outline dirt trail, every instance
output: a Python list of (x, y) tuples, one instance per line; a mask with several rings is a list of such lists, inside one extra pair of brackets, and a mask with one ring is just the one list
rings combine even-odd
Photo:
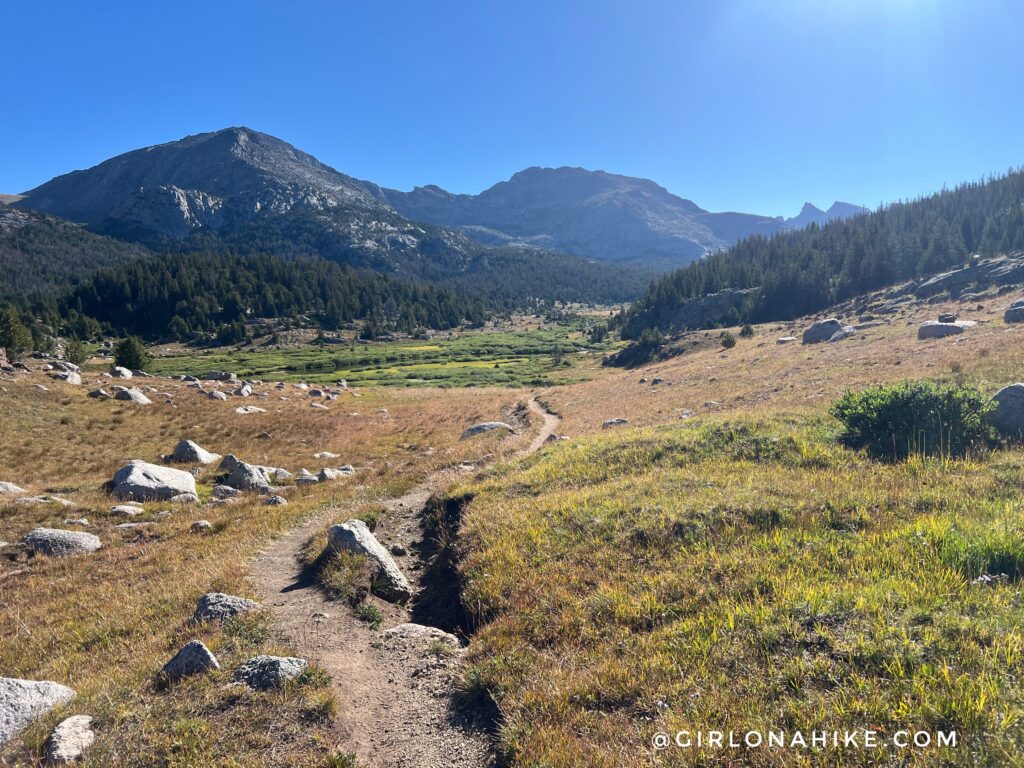
[[(343, 510), (334, 510), (305, 522), (274, 542), (255, 559), (250, 577), (273, 616), (275, 626), (300, 655), (316, 662), (331, 674), (339, 709), (339, 749), (356, 753), (359, 765), (371, 768), (480, 768), (493, 764), (483, 713), (460, 711), (451, 697), (461, 654), (439, 657), (429, 650), (429, 643), (382, 639), (382, 634), (356, 618), (348, 604), (328, 601), (303, 571), (298, 556), (309, 537), (327, 523), (346, 520)], [(432, 474), (410, 492), (385, 502), (387, 510), (378, 523), (376, 534), (386, 547), (401, 543), (410, 554), (395, 558), (414, 587), (419, 587), (425, 564), (419, 559), (417, 542), (422, 538), (419, 515), (430, 496), (475, 470), (445, 469)], [(525, 455), (539, 450), (560, 421), (531, 398), (528, 409), (543, 422), (531, 443), (517, 455)], [(369, 598), (384, 615), (383, 629), (413, 620), (411, 610)]]

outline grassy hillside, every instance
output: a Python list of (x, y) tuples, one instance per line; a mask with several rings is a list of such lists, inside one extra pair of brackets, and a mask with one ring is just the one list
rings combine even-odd
[[(1024, 525), (1018, 504), (1024, 457), (1018, 450), (979, 461), (878, 464), (837, 446), (825, 418), (739, 419), (629, 431), (556, 445), (518, 468), (508, 467), (460, 493), (473, 497), (463, 515), (465, 601), (483, 627), (476, 638), (465, 686), (493, 694), (504, 717), (500, 743), (515, 765), (580, 766), (727, 765), (723, 752), (651, 748), (656, 731), (767, 728), (838, 730), (870, 727), (890, 738), (898, 729), (956, 730), (963, 743), (958, 750), (753, 750), (733, 753), (741, 765), (1006, 765), (1024, 746), (1018, 725), (1024, 710), (1018, 672), (1024, 647), (1017, 579), (1024, 575)], [(1009, 580), (983, 585), (977, 578), (1007, 573)]]

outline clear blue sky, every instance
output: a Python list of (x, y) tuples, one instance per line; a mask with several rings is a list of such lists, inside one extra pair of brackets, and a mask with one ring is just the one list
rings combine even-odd
[(64, 171), (87, 167), (123, 151), (229, 125), (244, 125), (279, 136), (351, 175), (402, 189), (432, 182), (457, 192), (476, 192), (528, 165), (574, 165), (648, 177), (708, 209), (794, 215), (806, 199), (825, 206), (837, 198), (872, 206), (1024, 165), (1024, 3), (1011, 0), (721, 0), (715, 2), (578, 0), (288, 2), (232, 1), (63, 2), (0, 0), (0, 192), (20, 192)]

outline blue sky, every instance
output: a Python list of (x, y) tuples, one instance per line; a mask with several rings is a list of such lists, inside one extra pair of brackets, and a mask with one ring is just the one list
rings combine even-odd
[(872, 206), (1024, 165), (1024, 3), (1008, 0), (720, 0), (713, 2), (654, 1), (356, 2), (165, 1), (95, 3), (0, 0), (0, 49), (4, 66), (0, 96), (0, 192), (21, 192), (57, 174), (89, 166), (123, 151), (229, 125), (244, 125), (279, 136), (349, 174), (401, 189), (432, 182), (457, 192), (476, 192), (530, 165), (574, 165), (651, 178), (708, 209), (794, 215), (806, 199), (825, 206), (837, 198)]

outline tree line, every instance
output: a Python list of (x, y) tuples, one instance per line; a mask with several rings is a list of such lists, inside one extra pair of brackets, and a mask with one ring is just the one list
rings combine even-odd
[(726, 289), (758, 289), (726, 318), (710, 317), (697, 327), (790, 319), (820, 310), (863, 293), (903, 281), (917, 279), (965, 263), (973, 253), (988, 256), (1024, 249), (1024, 172), (1015, 169), (1004, 176), (961, 185), (921, 199), (893, 204), (868, 214), (771, 237), (755, 236), (653, 282), (639, 301), (616, 319), (624, 338), (639, 339), (645, 330), (682, 331), (674, 317), (677, 307), (688, 300)]

